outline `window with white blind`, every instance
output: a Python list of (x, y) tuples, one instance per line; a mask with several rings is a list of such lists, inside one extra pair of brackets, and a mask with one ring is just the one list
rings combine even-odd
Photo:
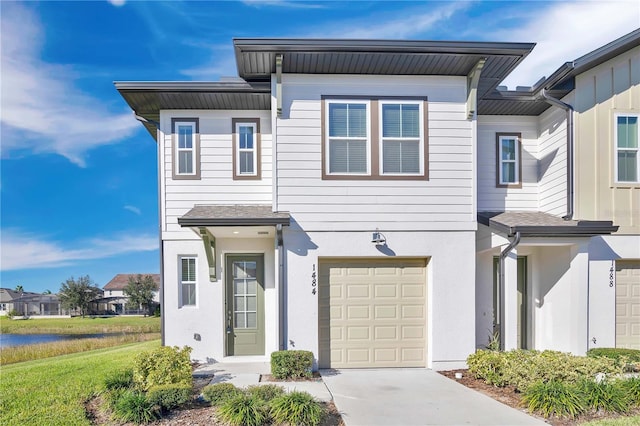
[(326, 123), (328, 138), (328, 148), (327, 153), (328, 173), (340, 175), (356, 174), (365, 175), (369, 173), (369, 143), (370, 145), (369, 103), (360, 101), (328, 101), (326, 114), (328, 118)]
[(200, 179), (200, 148), (199, 144), (200, 142), (198, 124), (198, 119), (176, 119), (172, 119), (173, 145), (173, 179)]
[(496, 140), (497, 145), (496, 150), (496, 187), (513, 188), (522, 188), (521, 173), (521, 133), (496, 133)]
[(422, 102), (396, 102), (380, 101), (381, 149), (380, 166), (382, 175), (420, 175), (423, 171), (424, 160), (423, 155), (424, 151), (423, 147), (424, 141), (422, 118)]
[(261, 178), (261, 147), (260, 120), (257, 118), (232, 118), (233, 146), (233, 180), (240, 180), (245, 179), (252, 180), (256, 180)]
[(196, 273), (197, 261), (196, 257), (190, 256), (180, 257), (180, 306), (196, 306)]
[(638, 123), (640, 115), (634, 114), (615, 115), (615, 156), (616, 182), (623, 183), (636, 183), (640, 182), (640, 145)]

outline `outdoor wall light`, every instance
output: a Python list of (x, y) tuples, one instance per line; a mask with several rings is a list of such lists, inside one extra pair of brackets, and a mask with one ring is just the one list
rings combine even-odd
[(376, 228), (375, 232), (372, 233), (372, 241), (370, 241), (376, 245), (376, 246), (380, 245), (384, 245), (386, 242), (386, 237), (381, 232), (380, 233), (378, 228)]
[(194, 333), (194, 340), (199, 341), (201, 341), (201, 335), (197, 333)]

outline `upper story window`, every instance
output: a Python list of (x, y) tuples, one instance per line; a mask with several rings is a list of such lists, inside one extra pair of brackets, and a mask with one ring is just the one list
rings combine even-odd
[(259, 119), (232, 119), (233, 133), (233, 167), (234, 179), (260, 179), (261, 170), (260, 147), (260, 138)]
[(426, 99), (413, 97), (401, 98), (390, 98), (344, 99), (340, 97), (323, 97), (322, 121), (323, 137), (323, 179), (357, 179), (362, 180), (399, 179), (408, 180), (428, 178), (426, 105)]
[(499, 133), (496, 135), (497, 143), (496, 153), (497, 157), (496, 165), (497, 171), (497, 187), (521, 188), (521, 133)]
[(423, 172), (422, 168), (424, 164), (423, 153), (424, 136), (422, 132), (423, 126), (421, 122), (421, 102), (401, 103), (381, 101), (381, 139), (382, 147), (381, 166), (383, 174), (399, 175), (404, 174), (411, 174), (416, 175)]
[(368, 162), (369, 131), (368, 112), (368, 102), (353, 102), (331, 101), (328, 104), (328, 170), (330, 174), (367, 174), (369, 169)]
[(622, 183), (635, 183), (640, 182), (639, 169), (640, 171), (639, 139), (638, 122), (640, 114), (615, 115), (616, 123), (615, 129), (616, 151), (616, 181)]
[(199, 123), (198, 119), (190, 118), (174, 118), (172, 121), (173, 145), (173, 179), (200, 179), (200, 146)]
[(180, 306), (191, 306), (196, 305), (196, 257), (180, 257)]

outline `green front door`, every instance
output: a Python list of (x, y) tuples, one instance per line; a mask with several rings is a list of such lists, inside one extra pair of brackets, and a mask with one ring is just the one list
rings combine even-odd
[(226, 259), (226, 319), (227, 355), (264, 355), (265, 328), (264, 323), (264, 263), (262, 255), (228, 255)]

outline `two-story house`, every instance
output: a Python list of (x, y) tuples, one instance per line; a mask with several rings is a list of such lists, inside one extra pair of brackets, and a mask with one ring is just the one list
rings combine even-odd
[[(190, 345), (197, 360), (267, 360), (271, 352), (281, 349), (313, 350), (319, 367), (426, 367), (440, 369), (460, 367), (496, 324), (503, 327), (501, 334), (505, 347), (516, 347), (516, 339), (528, 339), (533, 330), (544, 336), (556, 315), (575, 303), (583, 321), (589, 319), (589, 300), (572, 301), (573, 290), (582, 295), (590, 282), (588, 272), (573, 272), (574, 262), (589, 270), (590, 242), (617, 231), (609, 217), (589, 216), (582, 220), (562, 220), (569, 198), (567, 185), (566, 112), (540, 99), (540, 88), (550, 97), (572, 96), (566, 75), (528, 93), (498, 91), (496, 87), (535, 46), (528, 43), (266, 39), (235, 39), (234, 44), (239, 78), (210, 82), (116, 82), (116, 87), (158, 145), (163, 319), (163, 343), (170, 345)], [(530, 256), (524, 274), (541, 269), (526, 282), (527, 291), (518, 292), (518, 267), (523, 256)], [(532, 214), (536, 226), (551, 226), (542, 234), (529, 233), (526, 213)], [(544, 337), (528, 345), (542, 348), (556, 344)], [(585, 352), (586, 337), (574, 346), (558, 348)], [(567, 260), (568, 272), (545, 265)], [(526, 298), (527, 313), (522, 315), (518, 295)], [(544, 286), (546, 299), (532, 302)]]

